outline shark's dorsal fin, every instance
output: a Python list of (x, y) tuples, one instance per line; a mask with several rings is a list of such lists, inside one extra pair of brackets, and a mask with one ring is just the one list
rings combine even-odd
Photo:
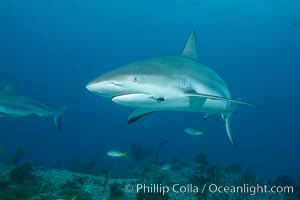
[(17, 81), (16, 80), (12, 80), (12, 81), (8, 83), (8, 84), (3, 90), (3, 92), (12, 93), (17, 93)]
[(196, 61), (198, 61), (197, 54), (196, 36), (196, 32), (194, 29), (190, 34), (185, 46), (185, 47), (183, 51), (182, 55), (187, 57)]

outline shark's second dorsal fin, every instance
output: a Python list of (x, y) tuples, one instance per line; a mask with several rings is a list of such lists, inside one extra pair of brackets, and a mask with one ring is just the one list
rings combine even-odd
[(12, 93), (17, 93), (17, 81), (16, 80), (12, 80), (12, 81), (8, 83), (8, 84), (3, 90), (3, 92)]
[(183, 51), (182, 55), (187, 57), (196, 61), (198, 61), (197, 54), (196, 36), (196, 32), (194, 29), (190, 34), (185, 46), (185, 47)]

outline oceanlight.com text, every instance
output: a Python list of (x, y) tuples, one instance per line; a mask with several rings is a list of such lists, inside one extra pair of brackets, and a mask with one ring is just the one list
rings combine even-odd
[(292, 186), (274, 186), (262, 185), (258, 184), (254, 185), (245, 184), (238, 186), (223, 186), (214, 184), (210, 184), (209, 186), (208, 184), (208, 191), (211, 193), (246, 193), (252, 195), (254, 195), (260, 193), (293, 193), (294, 191), (294, 187)]
[(125, 187), (125, 191), (128, 192), (145, 193), (160, 194), (164, 195), (168, 193), (179, 193), (183, 194), (192, 193), (196, 194), (199, 193), (211, 193), (230, 194), (228, 193), (237, 194), (244, 194), (255, 195), (261, 193), (285, 193), (290, 194), (294, 193), (294, 186), (274, 186), (262, 185), (258, 184), (254, 185), (245, 184), (237, 186), (225, 186), (214, 184), (204, 184), (202, 187), (191, 184), (175, 184), (171, 185), (155, 184), (157, 183), (151, 184), (138, 184), (140, 183), (134, 185), (128, 184)]

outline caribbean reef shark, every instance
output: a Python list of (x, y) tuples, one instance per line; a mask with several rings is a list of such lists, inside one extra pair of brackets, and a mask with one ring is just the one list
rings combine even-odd
[(240, 101), (239, 99), (235, 100), (231, 99), (231, 95), (227, 86), (220, 76), (211, 69), (203, 65), (198, 62), (196, 46), (196, 34), (194, 30), (190, 35), (181, 56), (168, 56), (156, 57), (134, 62), (111, 71), (103, 75), (88, 83), (86, 87), (89, 91), (101, 96), (109, 99), (118, 104), (129, 107), (136, 108), (128, 119), (128, 123), (134, 122), (144, 116), (154, 112), (169, 110), (179, 111), (200, 112), (205, 113), (204, 118), (219, 114), (221, 115), (225, 123), (226, 130), (231, 143), (235, 145), (231, 132), (230, 123), (233, 114), (239, 104), (251, 106), (251, 104)]
[(63, 107), (57, 110), (55, 110), (46, 105), (33, 100), (27, 97), (22, 96), (17, 93), (17, 85), (16, 81), (12, 81), (1, 91), (0, 92), (0, 117), (20, 117), (35, 116), (48, 117), (53, 116), (56, 127), (60, 130), (61, 130), (61, 121), (62, 115), (66, 112), (67, 108), (68, 107)]

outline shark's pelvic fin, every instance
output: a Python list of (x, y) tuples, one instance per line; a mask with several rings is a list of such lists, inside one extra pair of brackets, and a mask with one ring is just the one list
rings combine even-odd
[(62, 117), (65, 112), (67, 111), (68, 107), (64, 106), (66, 107), (63, 107), (57, 110), (57, 113), (54, 117), (54, 121), (56, 126), (60, 131), (62, 127), (61, 122)]
[(11, 80), (3, 90), (3, 92), (10, 93), (17, 93), (17, 81), (16, 80), (12, 80), (12, 82)]
[(136, 109), (130, 114), (128, 118), (128, 122), (129, 124), (135, 122), (145, 116), (157, 111), (158, 110), (143, 108), (138, 108)]
[(197, 54), (196, 36), (196, 32), (194, 29), (190, 34), (185, 46), (184, 50), (183, 51), (182, 55), (187, 57), (196, 61), (198, 61)]
[(190, 96), (189, 99), (189, 107), (193, 109), (194, 107), (194, 109), (198, 109), (198, 108), (202, 107), (206, 100), (206, 98), (201, 98), (193, 96)]

